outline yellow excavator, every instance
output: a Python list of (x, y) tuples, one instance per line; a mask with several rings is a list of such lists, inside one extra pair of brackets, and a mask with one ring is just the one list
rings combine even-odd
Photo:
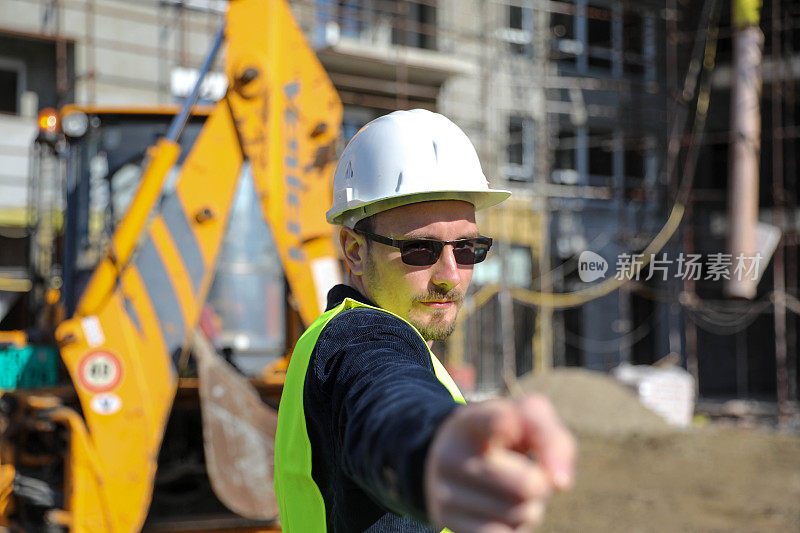
[[(301, 331), (320, 311), (327, 289), (340, 279), (339, 261), (324, 214), (330, 202), (333, 164), (343, 111), (339, 97), (284, 0), (230, 0), (224, 25), (215, 39), (193, 91), (181, 108), (131, 109), (73, 105), (40, 117), (40, 134), (35, 145), (31, 196), (37, 202), (30, 221), (30, 258), (25, 279), (0, 279), (0, 294), (24, 293), (2, 325), (17, 326), (0, 333), (0, 371), (0, 526), (15, 531), (127, 532), (143, 530), (208, 530), (275, 531), (280, 527), (271, 486), (275, 414), (287, 356), (278, 358), (256, 377), (248, 379), (220, 358), (212, 341), (226, 308), (207, 304), (241, 177), (246, 175), (272, 238), (265, 243), (259, 234), (226, 234), (246, 256), (261, 254), (283, 267), (266, 292), (256, 281), (238, 297), (226, 284), (217, 289), (217, 301), (235, 307), (248, 298), (272, 300), (273, 314), (261, 318), (282, 340), (281, 354), (288, 354)], [(224, 42), (227, 94), (211, 108), (195, 106), (200, 85)]]

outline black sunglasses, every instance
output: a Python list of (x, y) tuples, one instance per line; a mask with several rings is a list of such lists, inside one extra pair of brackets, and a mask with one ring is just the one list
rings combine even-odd
[(451, 241), (444, 241), (423, 238), (415, 239), (394, 239), (372, 233), (356, 230), (356, 232), (373, 241), (400, 249), (402, 262), (411, 266), (432, 266), (439, 260), (445, 245), (452, 245), (454, 257), (457, 263), (461, 265), (471, 265), (479, 263), (485, 259), (492, 244), (492, 238), (482, 236)]

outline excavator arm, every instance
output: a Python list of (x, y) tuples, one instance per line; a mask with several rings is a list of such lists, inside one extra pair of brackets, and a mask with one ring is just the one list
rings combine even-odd
[(341, 102), (325, 71), (297, 25), (285, 1), (268, 1), (238, 0), (232, 3), (228, 16), (228, 30), (237, 32), (235, 38), (228, 38), (228, 57), (226, 73), (234, 88), (227, 97), (240, 139), (243, 152), (251, 163), (256, 188), (261, 198), (263, 212), (273, 232), (291, 290), (304, 324), (310, 324), (324, 307), (327, 289), (340, 278), (336, 251), (332, 248), (331, 229), (323, 217), (331, 202), (331, 179), (342, 114)]
[(176, 168), (180, 149), (173, 139), (163, 139), (150, 149), (148, 163), (135, 198), (114, 233), (109, 251), (94, 272), (72, 318), (63, 322), (55, 332), (62, 357), (76, 387), (84, 417), (64, 408), (53, 409), (51, 418), (69, 427), (70, 441), (64, 521), (75, 531), (131, 531), (140, 529), (148, 512), (160, 445), (177, 388), (176, 361), (191, 337), (207, 295), (243, 163), (249, 162), (259, 197), (300, 316), (307, 324), (318, 314), (325, 290), (339, 279), (338, 261), (324, 213), (329, 204), (331, 167), (341, 120), (341, 104), (330, 80), (301, 32), (284, 0), (231, 0), (224, 33), (227, 46), (225, 69), (229, 84), (226, 97), (217, 104), (183, 164)]

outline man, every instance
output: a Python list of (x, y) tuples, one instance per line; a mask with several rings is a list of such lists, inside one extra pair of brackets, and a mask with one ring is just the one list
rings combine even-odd
[(435, 531), (447, 526), (455, 531), (508, 531), (540, 522), (550, 492), (570, 488), (573, 479), (574, 441), (547, 401), (537, 396), (465, 406), (460, 392), (430, 349), (432, 341), (446, 338), (452, 331), (476, 263), (485, 259), (492, 240), (479, 234), (474, 211), (502, 202), (511, 193), (489, 189), (473, 146), (460, 129), (443, 116), (423, 110), (394, 112), (365, 125), (346, 146), (335, 172), (333, 208), (326, 214), (329, 222), (341, 226), (339, 240), (348, 271), (348, 285), (335, 286), (328, 295), (328, 309), (300, 338), (290, 362), (280, 406), (276, 443), (275, 486), (284, 530), (289, 532), (348, 531)]

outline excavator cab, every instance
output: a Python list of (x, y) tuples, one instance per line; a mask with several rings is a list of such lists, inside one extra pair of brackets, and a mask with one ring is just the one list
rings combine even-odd
[[(77, 303), (98, 263), (107, 250), (114, 231), (129, 208), (140, 182), (149, 147), (165, 136), (179, 106), (135, 107), (69, 105), (59, 112), (44, 110), (39, 122), (44, 125), (34, 143), (29, 212), (33, 214), (31, 222), (30, 278), (33, 282), (31, 309), (43, 309), (47, 290), (58, 289), (60, 296), (60, 305), (66, 317), (74, 313)], [(286, 299), (286, 281), (269, 227), (262, 217), (249, 166), (244, 165), (201, 323), (216, 347), (231, 363), (248, 376), (258, 376), (265, 365), (276, 362), (290, 347), (286, 338), (296, 338), (300, 325), (299, 318)], [(181, 153), (174, 167), (178, 172), (210, 113), (209, 106), (196, 106), (179, 141)], [(167, 193), (172, 185), (168, 179), (164, 188)], [(45, 126), (55, 121), (55, 128)]]
[[(170, 122), (177, 111), (177, 105), (150, 109), (70, 105), (59, 112), (53, 109), (43, 110), (39, 117), (40, 131), (34, 143), (29, 210), (32, 214), (31, 273), (37, 289), (59, 288), (65, 315), (73, 313), (92, 273), (105, 252), (114, 230), (129, 206), (139, 184), (148, 147), (165, 135)], [(208, 109), (198, 109), (192, 114), (180, 142), (181, 148), (180, 165), (194, 142), (208, 115)]]

